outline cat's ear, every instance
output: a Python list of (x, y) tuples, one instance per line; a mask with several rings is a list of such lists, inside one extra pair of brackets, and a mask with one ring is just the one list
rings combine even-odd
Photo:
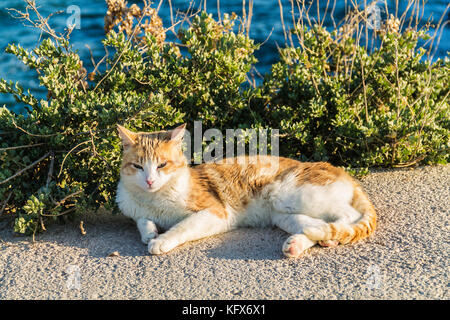
[(134, 145), (135, 145), (137, 138), (137, 134), (129, 130), (122, 126), (118, 125), (117, 126), (120, 138), (122, 139), (122, 141), (124, 149), (126, 149)]
[(171, 131), (171, 141), (182, 141), (182, 139), (186, 130), (186, 124), (183, 124), (179, 126)]

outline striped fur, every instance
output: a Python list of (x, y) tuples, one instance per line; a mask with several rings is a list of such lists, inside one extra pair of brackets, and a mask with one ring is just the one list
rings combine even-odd
[(352, 224), (342, 223), (329, 223), (320, 227), (313, 227), (304, 229), (303, 232), (309, 239), (318, 241), (321, 240), (337, 240), (342, 244), (354, 243), (371, 235), (374, 231), (376, 227), (376, 212), (372, 204), (365, 193), (362, 190), (360, 186), (355, 183), (354, 193), (352, 201), (352, 205), (356, 210), (362, 214), (362, 217), (356, 222)]

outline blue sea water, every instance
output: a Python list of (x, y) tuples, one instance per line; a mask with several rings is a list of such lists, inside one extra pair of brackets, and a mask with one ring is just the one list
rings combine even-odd
[[(107, 7), (104, 0), (37, 0), (41, 13), (45, 16), (53, 12), (62, 11), (59, 15), (54, 15), (50, 21), (51, 26), (61, 33), (66, 26), (67, 22), (74, 12), (71, 8), (80, 9), (79, 29), (75, 29), (71, 36), (71, 42), (78, 51), (88, 72), (93, 69), (89, 50), (86, 45), (91, 48), (94, 60), (98, 61), (104, 56), (105, 52), (100, 40), (104, 38), (104, 17)], [(31, 71), (12, 55), (4, 52), (8, 43), (18, 43), (28, 49), (34, 48), (41, 38), (40, 31), (25, 25), (20, 21), (12, 17), (8, 8), (24, 10), (26, 6), (24, 0), (1, 0), (0, 5), (0, 77), (8, 80), (19, 81), (26, 89), (30, 89), (39, 98), (45, 97), (45, 89), (40, 87), (35, 72)], [(256, 66), (259, 73), (263, 74), (269, 71), (271, 65), (278, 60), (278, 48), (285, 45), (285, 35), (280, 15), (280, 2), (282, 9), (286, 30), (293, 26), (291, 0), (253, 0), (253, 11), (250, 32), (250, 36), (258, 43), (264, 43), (255, 54), (259, 62)], [(171, 16), (170, 6), (174, 16), (178, 12), (186, 12), (190, 6), (196, 9), (205, 7), (217, 19), (217, 4), (220, 3), (220, 10), (221, 14), (234, 12), (241, 17), (243, 11), (243, 0), (237, 0), (194, 0), (190, 1), (174, 0), (162, 0), (159, 14), (163, 21), (164, 26), (170, 26)], [(440, 42), (434, 41), (434, 59), (445, 57), (450, 50), (450, 10), (445, 11), (449, 0), (429, 0), (424, 7), (422, 21), (432, 20), (436, 23), (443, 17), (443, 26), (438, 31), (440, 38)], [(315, 1), (309, 13), (316, 20), (323, 19), (325, 27), (333, 28), (333, 22), (337, 23), (342, 20), (353, 1), (347, 0), (321, 0), (318, 9)], [(394, 14), (397, 6), (399, 16), (408, 8), (408, 0), (388, 1), (388, 12)], [(19, 111), (13, 98), (8, 95), (0, 94), (0, 106), (5, 104), (9, 108)], [(380, 4), (382, 15), (386, 14), (384, 6)], [(128, 0), (129, 4), (133, 3), (142, 4), (142, 1), (134, 1)], [(332, 6), (336, 4), (332, 13), (335, 20), (330, 18)], [(250, 0), (246, 0), (246, 7), (247, 13)], [(160, 1), (154, 1), (155, 8)], [(304, 0), (307, 5), (312, 0)], [(365, 1), (356, 1), (363, 4)], [(407, 13), (411, 12), (411, 7)]]

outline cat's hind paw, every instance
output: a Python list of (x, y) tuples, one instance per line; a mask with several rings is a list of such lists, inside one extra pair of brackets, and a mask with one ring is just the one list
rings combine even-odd
[(299, 256), (307, 249), (311, 247), (314, 243), (304, 235), (302, 234), (295, 234), (291, 236), (284, 242), (282, 249), (284, 255), (289, 258), (294, 258)]

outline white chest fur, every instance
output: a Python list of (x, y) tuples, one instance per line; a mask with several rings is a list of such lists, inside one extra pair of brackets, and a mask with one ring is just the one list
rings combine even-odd
[(123, 214), (137, 221), (140, 218), (146, 218), (156, 223), (156, 224), (164, 229), (168, 229), (183, 219), (190, 214), (185, 205), (185, 199), (184, 188), (179, 189), (177, 188), (170, 188), (167, 190), (151, 193), (132, 188), (132, 189), (126, 187), (122, 181), (118, 185), (116, 199), (118, 205)]

